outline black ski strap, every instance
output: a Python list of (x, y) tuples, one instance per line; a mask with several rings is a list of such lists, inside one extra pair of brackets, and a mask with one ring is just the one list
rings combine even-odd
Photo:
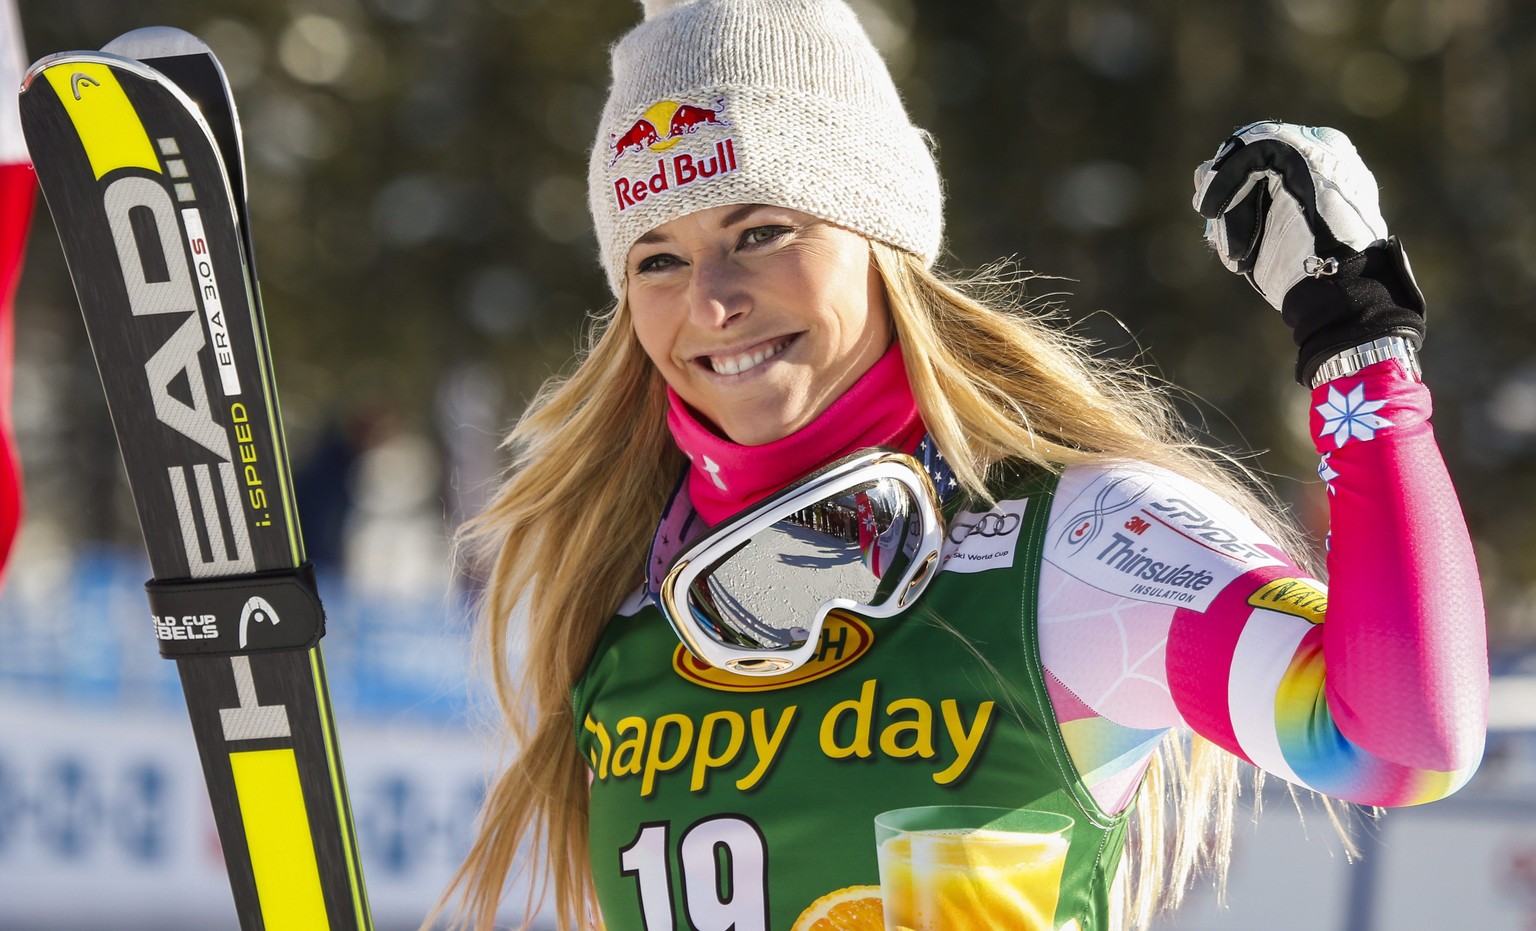
[(306, 561), (299, 568), (201, 580), (149, 580), (145, 585), (161, 656), (172, 659), (189, 656), (231, 655), (313, 647), (324, 634), (324, 610), (318, 595), (313, 564)]

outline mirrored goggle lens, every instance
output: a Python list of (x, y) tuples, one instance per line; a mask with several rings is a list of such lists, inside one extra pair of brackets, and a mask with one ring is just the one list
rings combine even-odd
[(922, 542), (922, 525), (913, 491), (895, 479), (881, 477), (784, 516), (702, 570), (687, 589), (687, 603), (695, 623), (718, 642), (746, 649), (789, 650), (803, 645), (811, 634), (811, 626), (825, 603), (837, 597), (873, 607), (887, 600), (916, 558)]

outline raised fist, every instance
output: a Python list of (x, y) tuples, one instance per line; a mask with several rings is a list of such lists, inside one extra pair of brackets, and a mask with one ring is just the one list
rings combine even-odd
[(1334, 129), (1266, 121), (1246, 125), (1222, 143), (1215, 156), (1196, 168), (1193, 206), (1207, 221), (1205, 237), (1229, 269), (1244, 276), (1284, 316), (1300, 349), (1296, 377), (1305, 384), (1326, 357), (1385, 335), (1404, 336), (1417, 348), (1424, 333), (1424, 303), (1397, 239), (1389, 237), (1378, 204), (1377, 184), (1346, 135)]

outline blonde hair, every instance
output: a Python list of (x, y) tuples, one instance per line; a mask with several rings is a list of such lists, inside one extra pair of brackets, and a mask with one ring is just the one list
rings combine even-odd
[[(664, 384), (634, 337), (622, 296), (611, 312), (595, 321), (581, 362), (569, 377), (547, 382), (505, 442), (514, 452), (508, 478), (488, 508), (465, 526), (461, 540), (485, 571), (481, 644), (517, 760), (497, 776), (484, 802), (477, 837), (443, 900), (457, 897), (452, 926), (488, 931), (514, 867), (551, 884), (560, 929), (598, 924), (587, 846), (587, 781), (569, 696), (616, 606), (641, 583), (644, 555), (668, 493), (685, 462), (666, 431)], [(1274, 505), (1229, 470), (1237, 464), (1194, 442), (1169, 397), (1167, 386), (1127, 365), (1091, 355), (1091, 344), (1060, 327), (1039, 309), (984, 291), (1007, 282), (995, 274), (964, 283), (940, 277), (909, 253), (872, 241), (873, 260), (886, 285), (893, 322), (923, 421), (967, 492), (985, 498), (988, 468), (1008, 457), (1053, 468), (1108, 458), (1148, 461), (1194, 479), (1236, 504), (1291, 552), (1304, 552)], [(1223, 882), (1238, 792), (1240, 760), (1197, 737), (1165, 740), (1147, 773), (1127, 850), (1130, 871), (1126, 919), (1144, 928), (1161, 906), (1176, 906), (1196, 873), (1209, 866)], [(527, 658), (514, 676), (509, 658), (515, 617)], [(524, 850), (535, 851), (532, 865), (517, 860)]]

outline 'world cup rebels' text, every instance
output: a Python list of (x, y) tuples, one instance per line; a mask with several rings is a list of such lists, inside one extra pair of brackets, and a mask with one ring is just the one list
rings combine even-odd
[[(652, 719), (635, 715), (604, 723), (587, 715), (583, 725), (592, 743), (587, 756), (596, 780), (639, 778), (640, 796), (651, 797), (666, 773), (687, 780), (688, 792), (704, 792), (717, 772), (732, 780), (737, 790), (748, 791), (765, 778), (788, 746), (809, 743), (831, 760), (866, 759), (876, 755), (930, 765), (934, 783), (947, 786), (964, 778), (976, 761), (994, 719), (995, 702), (986, 699), (968, 714), (954, 698), (931, 703), (921, 698), (882, 699), (877, 679), (864, 680), (856, 696), (832, 705), (816, 720), (816, 710), (806, 714), (795, 704), (776, 711), (760, 707), (745, 713), (727, 710), (704, 714), (700, 720), (685, 714), (664, 714)], [(802, 723), (811, 723), (814, 731), (805, 732)]]
[(1118, 532), (1114, 532), (1110, 543), (1097, 554), (1096, 559), (1110, 568), (1153, 584), (1136, 584), (1131, 586), (1131, 593), (1174, 601), (1195, 602), (1194, 592), (1204, 590), (1215, 578), (1207, 571), (1193, 569), (1189, 564), (1175, 565), (1158, 560), (1146, 555), (1147, 547), (1136, 547), (1136, 541)]
[(655, 170), (647, 176), (644, 172), (634, 178), (620, 177), (615, 182), (616, 206), (622, 211), (652, 196), (733, 171), (738, 168), (732, 139), (728, 138), (715, 143), (714, 154), (701, 158), (687, 153), (679, 153), (667, 158), (657, 158)]

